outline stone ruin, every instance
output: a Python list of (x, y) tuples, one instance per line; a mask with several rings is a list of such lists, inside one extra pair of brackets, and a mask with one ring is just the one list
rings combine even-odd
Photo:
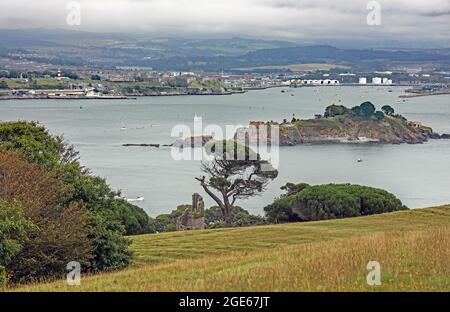
[(177, 231), (187, 230), (191, 230), (204, 229), (205, 227), (205, 221), (204, 202), (202, 196), (195, 192), (192, 196), (192, 206), (186, 209), (183, 213), (179, 218), (176, 225)]

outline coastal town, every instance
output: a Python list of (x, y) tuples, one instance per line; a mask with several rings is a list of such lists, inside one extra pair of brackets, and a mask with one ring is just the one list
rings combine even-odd
[(134, 99), (140, 96), (218, 95), (227, 95), (249, 91), (277, 87), (286, 87), (335, 86), (340, 85), (353, 86), (400, 86), (407, 87), (405, 97), (446, 94), (450, 94), (450, 72), (405, 67), (390, 71), (360, 71), (348, 69), (331, 68), (327, 70), (320, 69), (292, 70), (276, 73), (270, 71), (260, 72), (252, 70), (240, 72), (197, 72), (157, 71), (150, 68), (70, 68), (56, 68), (34, 69), (18, 68), (12, 69), (8, 66), (2, 66), (0, 70), (0, 100), (11, 99)]

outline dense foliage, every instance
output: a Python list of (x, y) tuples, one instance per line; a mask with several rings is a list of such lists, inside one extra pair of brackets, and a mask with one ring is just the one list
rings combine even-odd
[(361, 216), (395, 211), (407, 209), (393, 194), (380, 189), (357, 185), (345, 184), (327, 184), (329, 185), (306, 186), (302, 188), (296, 193), (292, 193), (288, 196), (283, 196), (270, 205), (264, 208), (268, 221), (272, 223), (303, 221), (312, 221), (341, 218)]
[[(21, 228), (22, 234), (14, 240), (19, 248), (15, 250), (15, 255), (9, 259), (5, 259), (1, 265), (5, 267), (9, 278), (13, 282), (19, 282), (57, 276), (63, 273), (66, 264), (70, 261), (77, 261), (85, 265), (89, 264), (92, 257), (92, 244), (88, 237), (93, 232), (86, 209), (77, 202), (71, 201), (65, 205), (67, 195), (66, 188), (63, 182), (59, 180), (57, 174), (43, 169), (39, 166), (29, 162), (16, 152), (2, 151), (0, 155), (0, 197), (3, 204), (2, 210), (15, 211), (16, 216), (21, 223), (27, 225)], [(11, 214), (7, 214), (3, 224), (8, 224), (7, 218)], [(8, 241), (7, 237), (2, 239), (2, 244)]]
[[(20, 251), (14, 258), (7, 261), (0, 258), (0, 271), (4, 266), (11, 282), (17, 282), (59, 276), (64, 272), (66, 264), (70, 261), (81, 262), (83, 270), (94, 271), (115, 269), (128, 265), (131, 260), (131, 254), (128, 249), (129, 241), (124, 235), (147, 233), (156, 231), (150, 219), (143, 210), (120, 198), (120, 193), (112, 190), (104, 179), (92, 175), (78, 163), (78, 153), (60, 137), (51, 136), (46, 129), (35, 123), (19, 122), (0, 123), (0, 200), (5, 201), (2, 207), (22, 207), (26, 220), (37, 226), (26, 230), (18, 244), (21, 246)], [(0, 234), (0, 249), (10, 239)], [(2, 226), (9, 223), (0, 220)], [(0, 217), (6, 219), (6, 215)]]
[(353, 107), (350, 109), (342, 105), (336, 105), (334, 104), (327, 107), (324, 114), (324, 118), (329, 118), (343, 115), (347, 115), (356, 116), (367, 119), (374, 118), (379, 121), (383, 120), (385, 115), (394, 115), (394, 110), (391, 106), (387, 105), (383, 106), (381, 111), (377, 111), (375, 106), (371, 102), (367, 101), (357, 106)]
[[(238, 206), (234, 207), (232, 222), (231, 223), (231, 227), (241, 227), (258, 225), (267, 224), (267, 223), (264, 217), (253, 215), (246, 210)], [(214, 206), (208, 209), (205, 209), (205, 222), (207, 228), (221, 228), (226, 226), (223, 220), (222, 212), (218, 206)]]
[(265, 207), (264, 208), (266, 218), (269, 223), (277, 223), (296, 222), (300, 221), (298, 215), (293, 212), (290, 204), (292, 200), (292, 195), (294, 195), (301, 191), (310, 185), (306, 183), (293, 184), (295, 183), (288, 183), (280, 188), (280, 189), (286, 192), (282, 194), (278, 200), (276, 200), (271, 204)]
[[(177, 221), (187, 208), (191, 207), (191, 205), (179, 205), (177, 209), (168, 214), (162, 214), (153, 219), (154, 227), (157, 232), (167, 232), (176, 231), (176, 227)], [(235, 227), (239, 227), (256, 225), (267, 224), (266, 219), (263, 217), (253, 215), (244, 209), (235, 205), (232, 221), (228, 226)], [(204, 215), (206, 228), (219, 228), (226, 227), (220, 207), (214, 206), (206, 210)]]
[(383, 112), (387, 115), (394, 115), (395, 113), (394, 107), (393, 109), (390, 105), (385, 105), (381, 108)]

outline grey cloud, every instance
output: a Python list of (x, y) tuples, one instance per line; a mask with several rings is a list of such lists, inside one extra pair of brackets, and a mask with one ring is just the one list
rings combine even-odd
[[(450, 0), (379, 0), (382, 10), (382, 25), (378, 27), (371, 27), (366, 24), (367, 8), (368, 0), (185, 0), (80, 0), (82, 11), (82, 25), (76, 29), (90, 31), (143, 32), (158, 35), (175, 35), (220, 36), (235, 35), (250, 36), (283, 37), (291, 39), (312, 40), (323, 38), (344, 38), (348, 39), (369, 37), (384, 38), (391, 40), (446, 40), (450, 34), (450, 23), (448, 17), (450, 10)], [(30, 27), (69, 28), (66, 22), (67, 13), (65, 0), (16, 0), (3, 3), (0, 13), (0, 28), (25, 28)]]

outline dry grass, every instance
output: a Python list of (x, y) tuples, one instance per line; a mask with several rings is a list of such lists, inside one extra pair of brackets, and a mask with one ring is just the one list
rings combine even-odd
[[(149, 235), (135, 237), (133, 247), (136, 253), (136, 262), (133, 267), (122, 271), (84, 277), (80, 287), (68, 287), (63, 281), (34, 285), (22, 286), (19, 291), (249, 291), (450, 291), (450, 206), (444, 206), (368, 217), (299, 224), (232, 229)], [(381, 263), (382, 286), (368, 286), (366, 282), (367, 264), (371, 260)]]

